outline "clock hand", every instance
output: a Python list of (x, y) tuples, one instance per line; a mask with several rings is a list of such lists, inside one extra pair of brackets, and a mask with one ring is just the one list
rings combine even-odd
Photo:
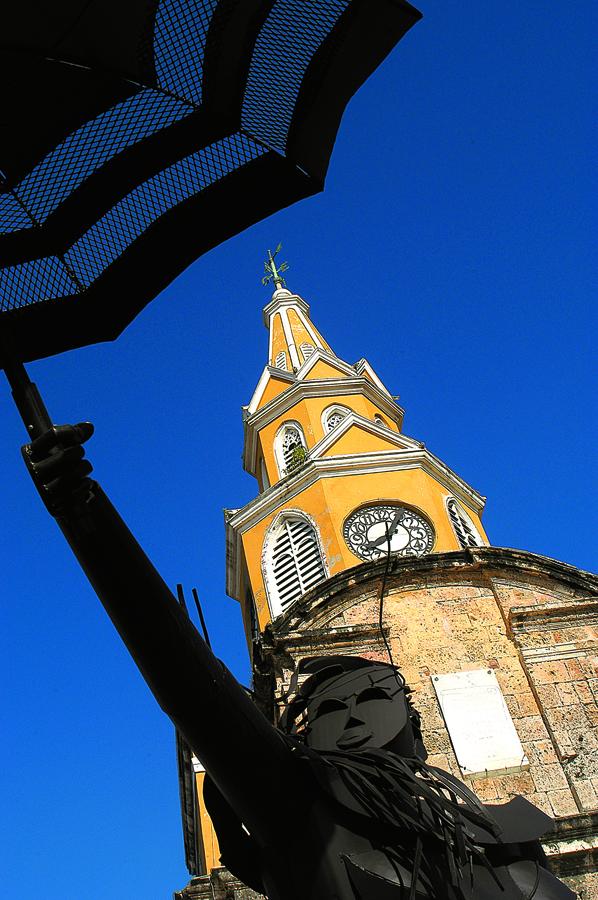
[(379, 548), (382, 542), (389, 542), (395, 532), (402, 514), (402, 510), (400, 510), (393, 519), (390, 525), (386, 524), (386, 532), (380, 537), (363, 545), (363, 549), (372, 549)]
[(399, 510), (396, 514), (389, 528), (388, 527), (387, 535), (389, 538), (393, 536), (399, 523), (399, 519), (402, 517), (403, 510)]

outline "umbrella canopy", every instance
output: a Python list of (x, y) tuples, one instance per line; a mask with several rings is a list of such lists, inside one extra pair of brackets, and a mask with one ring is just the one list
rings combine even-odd
[(342, 112), (351, 96), (421, 14), (402, 0), (158, 0), (12, 0), (3, 13), (0, 53), (3, 105), (0, 126), (0, 322), (9, 323), (14, 352), (27, 361), (91, 343), (115, 339), (140, 310), (196, 257), (253, 223), (296, 200), (321, 191)]

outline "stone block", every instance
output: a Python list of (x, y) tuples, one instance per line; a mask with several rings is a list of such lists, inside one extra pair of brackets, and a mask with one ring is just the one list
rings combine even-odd
[(471, 787), (474, 792), (482, 802), (492, 803), (499, 799), (499, 792), (495, 780), (492, 778), (483, 778), (481, 779), (475, 779), (470, 782)]
[(540, 715), (528, 716), (519, 718), (516, 723), (516, 729), (522, 741), (532, 741), (545, 739), (547, 735), (545, 725)]
[(537, 684), (536, 689), (540, 702), (544, 708), (556, 707), (560, 705), (560, 699), (555, 684)]
[(526, 750), (530, 763), (539, 765), (552, 764), (557, 763), (558, 760), (555, 749), (551, 741), (547, 740), (542, 740), (538, 741), (534, 741), (526, 745)]
[(591, 779), (576, 779), (574, 782), (574, 788), (576, 792), (583, 809), (588, 810), (592, 810), (598, 808), (598, 796)]
[(548, 792), (548, 798), (553, 812), (555, 816), (562, 816), (574, 814), (578, 812), (577, 804), (569, 788)]
[(551, 726), (558, 730), (563, 730), (571, 733), (588, 731), (588, 720), (583, 708), (579, 703), (576, 706), (570, 707), (563, 706), (554, 708), (549, 711), (548, 718)]
[(521, 772), (495, 776), (494, 780), (500, 799), (508, 799), (516, 795), (528, 796), (536, 790), (530, 770)]
[(562, 768), (560, 764), (554, 763), (534, 767), (531, 772), (534, 784), (537, 791), (547, 791), (545, 792), (568, 789), (568, 784)]
[(580, 702), (585, 705), (596, 702), (592, 691), (588, 683), (580, 681), (574, 684), (574, 688)]
[(526, 798), (528, 800), (548, 815), (553, 816), (553, 808), (546, 792), (534, 792), (527, 795)]
[(534, 681), (540, 684), (553, 684), (563, 682), (570, 680), (570, 674), (566, 667), (565, 661), (555, 661), (536, 663), (530, 667)]
[(561, 729), (556, 729), (552, 732), (560, 757), (566, 759), (576, 755), (578, 747), (574, 744), (571, 736), (568, 732)]
[(563, 705), (569, 705), (576, 704), (580, 701), (576, 692), (574, 683), (570, 682), (566, 682), (557, 685), (557, 690), (560, 700)]
[(571, 659), (566, 661), (566, 666), (571, 680), (583, 680), (587, 678), (588, 673), (582, 664), (582, 660), (578, 659)]
[(517, 717), (538, 716), (539, 712), (538, 705), (531, 691), (527, 690), (528, 691), (519, 692), (514, 696), (517, 706)]
[(586, 716), (591, 727), (598, 727), (598, 706), (594, 701), (590, 702), (592, 703), (584, 704), (583, 709), (584, 713)]

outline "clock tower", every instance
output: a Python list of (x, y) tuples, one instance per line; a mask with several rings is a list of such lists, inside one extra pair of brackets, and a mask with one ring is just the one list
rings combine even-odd
[(244, 410), (244, 467), (257, 481), (259, 493), (246, 507), (226, 512), (227, 558), (227, 593), (240, 602), (249, 643), (315, 585), (359, 564), (384, 558), (389, 550), (400, 557), (412, 557), (488, 544), (480, 519), (485, 499), (415, 438), (403, 433), (403, 411), (366, 358), (352, 363), (339, 358), (311, 320), (308, 302), (285, 287), (271, 253), (266, 267), (275, 289), (262, 314), (269, 334), (268, 359), (251, 400)]
[[(252, 663), (254, 699), (268, 718), (276, 724), (294, 687), (300, 661), (312, 656), (357, 656), (398, 664), (413, 693), (429, 762), (462, 780), (484, 801), (499, 805), (520, 794), (554, 818), (557, 832), (546, 836), (544, 847), (552, 869), (583, 898), (598, 897), (598, 630), (598, 577), (528, 551), (490, 546), (480, 519), (485, 499), (417, 439), (403, 432), (403, 411), (366, 358), (353, 363), (340, 358), (312, 321), (307, 301), (286, 287), (276, 250), (267, 256), (265, 282), (275, 289), (262, 314), (269, 335), (267, 361), (249, 404), (244, 409), (243, 467), (257, 479), (257, 496), (242, 508), (225, 510), (227, 593), (240, 603)], [(195, 877), (174, 900), (255, 900), (257, 895), (221, 866), (217, 839), (202, 798), (202, 764), (181, 745), (179, 767), (187, 865)]]

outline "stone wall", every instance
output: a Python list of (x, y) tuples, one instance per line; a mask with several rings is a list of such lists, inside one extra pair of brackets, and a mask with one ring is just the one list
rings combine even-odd
[(518, 647), (535, 696), (542, 710), (546, 725), (580, 811), (598, 808), (598, 709), (596, 703), (598, 692), (598, 600), (579, 598), (571, 600), (544, 599), (535, 605), (510, 607), (509, 620), (511, 632)]
[[(393, 558), (384, 589), (382, 625), (393, 655), (413, 692), (413, 702), (422, 715), (422, 731), (431, 762), (463, 779), (432, 683), (432, 675), (487, 668), (495, 673), (528, 762), (509, 771), (489, 773), (468, 782), (483, 801), (501, 804), (519, 793), (558, 820), (579, 822), (576, 833), (565, 830), (551, 859), (569, 858), (570, 870), (562, 876), (576, 878), (589, 898), (597, 865), (594, 857), (598, 843), (598, 705), (598, 578), (573, 567), (525, 552), (493, 548), (474, 548), (460, 552), (437, 554), (418, 559)], [(389, 661), (379, 624), (381, 587), (385, 563), (367, 563), (335, 576), (306, 595), (268, 629), (256, 652), (260, 691), (275, 697), (281, 710), (295, 664), (301, 657), (342, 653)], [(594, 811), (594, 815), (579, 819), (581, 813)]]
[[(274, 721), (282, 710), (296, 664), (302, 657), (345, 654), (388, 661), (386, 642), (413, 692), (413, 702), (422, 715), (422, 731), (431, 762), (463, 779), (432, 683), (433, 675), (484, 669), (494, 671), (527, 759), (523, 764), (468, 781), (483, 802), (501, 803), (520, 793), (556, 819), (556, 833), (545, 836), (544, 844), (552, 869), (577, 892), (581, 900), (598, 900), (598, 578), (561, 563), (521, 551), (485, 547), (418, 558), (393, 558), (385, 578), (385, 562), (367, 563), (335, 575), (308, 593), (271, 625), (253, 648), (254, 686), (261, 709)], [(220, 868), (208, 876), (197, 877), (174, 900), (253, 900), (258, 896)], [(385, 593), (380, 628), (380, 597), (382, 585)]]

